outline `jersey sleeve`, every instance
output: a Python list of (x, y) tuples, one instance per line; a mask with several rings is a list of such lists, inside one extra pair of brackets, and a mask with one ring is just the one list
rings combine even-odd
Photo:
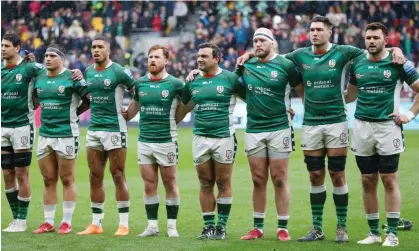
[(191, 98), (190, 88), (191, 82), (189, 82), (185, 84), (181, 90), (181, 91), (180, 94), (181, 92), (180, 98), (181, 96), (181, 102), (186, 105), (187, 104), (188, 104), (192, 97)]
[(39, 63), (31, 63), (29, 64), (31, 69), (32, 75), (31, 77), (35, 78), (46, 72), (46, 69), (44, 65)]
[(347, 45), (337, 45), (339, 46), (339, 50), (341, 51), (345, 58), (345, 60), (349, 61), (354, 59), (359, 56), (365, 54), (365, 50), (353, 46)]
[(182, 97), (183, 93), (183, 89), (185, 88), (185, 83), (182, 81), (178, 79), (175, 79), (176, 92), (176, 95), (180, 97)]
[(232, 84), (233, 93), (243, 100), (246, 100), (246, 89), (244, 85), (240, 81), (240, 76), (234, 72), (230, 74), (229, 78)]
[(121, 82), (125, 85), (127, 89), (130, 89), (135, 86), (135, 79), (134, 79), (132, 74), (130, 70), (128, 69), (124, 69), (121, 74), (122, 81)]
[(409, 86), (416, 82), (419, 78), (419, 75), (415, 68), (413, 63), (411, 61), (407, 61), (403, 66), (401, 69), (401, 79), (406, 82)]
[(73, 81), (73, 84), (77, 93), (78, 93), (80, 97), (84, 97), (88, 92), (88, 86), (87, 82), (83, 79), (79, 81)]
[(140, 80), (136, 80), (134, 84), (134, 95), (133, 100), (136, 100), (134, 101), (139, 102), (139, 94), (140, 84)]
[(292, 87), (295, 87), (299, 85), (302, 81), (302, 77), (301, 73), (299, 69), (291, 60), (287, 60), (286, 63), (286, 67), (288, 75), (289, 82)]
[(243, 73), (244, 67), (242, 64), (241, 66), (237, 66), (234, 72), (234, 73), (240, 77), (242, 77)]
[(354, 63), (352, 63), (349, 69), (349, 83), (356, 86), (357, 84), (356, 78), (355, 71)]

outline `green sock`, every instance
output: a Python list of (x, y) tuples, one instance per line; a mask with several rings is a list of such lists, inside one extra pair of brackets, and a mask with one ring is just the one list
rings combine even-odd
[(203, 218), (204, 222), (204, 225), (215, 225), (215, 213), (213, 212), (205, 212), (207, 213), (202, 213)]
[(228, 197), (224, 198), (218, 198), (217, 200), (218, 218), (218, 224), (225, 226), (226, 226), (229, 216), (232, 204), (232, 197)]
[(378, 236), (380, 235), (379, 222), (379, 213), (371, 213), (366, 215), (368, 223), (370, 230), (371, 233)]
[(320, 186), (312, 187), (310, 194), (310, 201), (311, 205), (312, 217), (313, 227), (318, 230), (322, 231), (322, 221), (324, 205), (326, 200), (326, 193), (325, 186), (324, 185)]
[(277, 224), (277, 228), (286, 229), (287, 229), (288, 223), (289, 215), (285, 216), (279, 216), (277, 217), (278, 221)]
[(387, 215), (387, 227), (386, 234), (392, 233), (397, 236), (398, 223), (399, 223), (400, 216), (400, 212), (388, 212)]
[(13, 219), (17, 219), (19, 205), (18, 194), (18, 190), (14, 190), (17, 188), (11, 188), (13, 189), (6, 190), (6, 196), (8, 201), (13, 215)]
[(145, 208), (146, 210), (148, 220), (157, 220), (158, 218), (159, 201), (159, 197), (160, 196), (156, 195), (152, 197), (144, 197)]
[(333, 197), (336, 209), (337, 221), (337, 225), (341, 225), (342, 227), (346, 228), (346, 224), (348, 207), (348, 188), (346, 184), (342, 187), (334, 187), (334, 190)]
[(263, 231), (264, 229), (264, 223), (265, 213), (262, 213), (254, 212), (253, 215), (254, 224), (254, 228), (256, 228)]
[(29, 204), (31, 199), (31, 197), (27, 198), (23, 198), (18, 196), (18, 201), (19, 199), (18, 206), (17, 219), (26, 220), (28, 211)]
[(166, 201), (166, 207), (167, 215), (167, 219), (177, 219), (179, 209), (180, 199), (181, 198), (167, 198)]

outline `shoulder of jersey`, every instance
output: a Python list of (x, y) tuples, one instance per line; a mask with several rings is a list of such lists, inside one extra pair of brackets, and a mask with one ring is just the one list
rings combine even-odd
[(86, 68), (85, 71), (86, 72), (90, 70), (94, 70), (94, 64), (92, 64)]

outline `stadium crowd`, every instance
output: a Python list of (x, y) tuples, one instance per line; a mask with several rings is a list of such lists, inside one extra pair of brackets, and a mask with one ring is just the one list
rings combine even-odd
[[(176, 31), (183, 31), (190, 15), (200, 16), (191, 40), (176, 46), (169, 46), (172, 60), (168, 68), (170, 74), (183, 79), (190, 70), (196, 68), (195, 53), (198, 44), (209, 41), (214, 42), (223, 50), (222, 68), (233, 70), (237, 58), (253, 45), (251, 34), (259, 27), (265, 27), (272, 30), (278, 43), (278, 53), (284, 54), (309, 44), (308, 28), (312, 17), (318, 14), (327, 16), (334, 25), (332, 43), (348, 44), (364, 48), (362, 30), (368, 22), (379, 21), (389, 27), (389, 46), (400, 47), (408, 59), (419, 65), (419, 2), (389, 1), (374, 2), (370, 1), (315, 1), (311, 2), (301, 1), (219, 1), (215, 2), (175, 1), (138, 2), (130, 1), (91, 1), (79, 2), (63, 1), (54, 2), (50, 1), (2, 1), (2, 35), (7, 31), (14, 31), (20, 34), (24, 44), (23, 49), (34, 52), (38, 61), (42, 61), (47, 45), (56, 42), (64, 45), (69, 55), (68, 68), (84, 70), (92, 61), (89, 45), (96, 34), (102, 33), (112, 40), (113, 60), (132, 69), (136, 77), (143, 75), (147, 70), (146, 62), (143, 53), (132, 59), (129, 39), (132, 32), (156, 32), (164, 36), (174, 35)], [(402, 92), (403, 97), (412, 94)]]

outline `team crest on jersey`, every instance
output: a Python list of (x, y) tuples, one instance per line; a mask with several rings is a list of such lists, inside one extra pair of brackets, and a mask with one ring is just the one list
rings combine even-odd
[(71, 155), (73, 152), (73, 146), (66, 146), (66, 151), (68, 155)]
[(22, 138), (21, 136), (21, 144), (24, 146), (26, 146), (28, 142), (28, 137), (27, 136), (23, 136)]
[(65, 87), (62, 85), (61, 84), (58, 88), (58, 92), (61, 93), (63, 93), (65, 91)]
[(365, 75), (357, 74), (355, 75), (357, 80), (358, 79), (359, 79)]
[(384, 70), (384, 73), (383, 73), (386, 78), (390, 78), (391, 74), (391, 71), (389, 70)]
[(283, 143), (284, 147), (288, 148), (290, 144), (290, 138), (289, 137), (285, 137), (283, 140)]
[(196, 90), (192, 90), (192, 95), (196, 95), (198, 91)]
[(250, 84), (248, 84), (248, 89), (251, 90), (253, 89), (253, 86)]
[(271, 71), (271, 76), (272, 78), (276, 78), (278, 76), (278, 72), (276, 71)]
[(22, 79), (22, 75), (21, 74), (17, 74), (16, 77), (16, 81), (20, 82)]
[(302, 64), (303, 69), (307, 70), (307, 69), (311, 68), (306, 64)]
[(114, 146), (115, 145), (118, 143), (119, 139), (119, 137), (115, 135), (114, 135), (112, 136), (111, 137), (111, 142)]
[(401, 143), (400, 139), (394, 139), (393, 142), (393, 146), (398, 149), (400, 147), (400, 143)]
[(145, 107), (143, 106), (142, 105), (140, 109), (142, 113), (143, 112), (145, 111)]
[(106, 86), (110, 86), (111, 82), (111, 80), (109, 79), (105, 79), (104, 82), (105, 87)]
[(226, 158), (227, 160), (231, 160), (233, 155), (232, 151), (230, 150), (226, 150)]
[(217, 85), (217, 91), (218, 93), (222, 93), (224, 91), (224, 87), (219, 85), (218, 87)]
[(329, 60), (329, 65), (332, 69), (336, 64), (336, 61), (334, 60)]
[(161, 94), (163, 98), (165, 98), (169, 96), (169, 91), (167, 90), (163, 90)]
[(346, 133), (341, 133), (340, 138), (341, 143), (343, 144), (347, 143), (347, 137)]
[(173, 152), (169, 152), (167, 155), (167, 160), (168, 158), (169, 163), (173, 163), (175, 159), (175, 154)]

